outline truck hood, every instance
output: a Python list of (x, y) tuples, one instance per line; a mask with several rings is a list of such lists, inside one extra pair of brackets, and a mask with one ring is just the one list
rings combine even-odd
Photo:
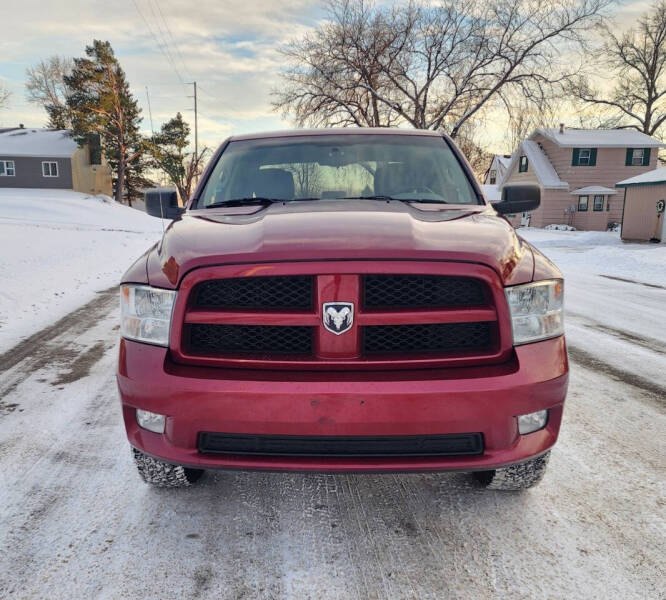
[(314, 260), (375, 259), (464, 261), (487, 265), (496, 271), (506, 286), (532, 281), (534, 269), (534, 257), (531, 247), (517, 236), (509, 223), (488, 206), (457, 208), (451, 205), (411, 204), (395, 201), (353, 200), (325, 200), (233, 208), (193, 210), (169, 226), (159, 244), (146, 255), (146, 278), (152, 286), (175, 289), (184, 275), (195, 268), (213, 265)]

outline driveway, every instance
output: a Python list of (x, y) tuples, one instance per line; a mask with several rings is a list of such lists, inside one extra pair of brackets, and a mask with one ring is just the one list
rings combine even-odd
[(124, 434), (114, 380), (118, 335), (116, 290), (99, 293), (92, 302), (0, 356), (0, 598), (295, 598), (302, 599), (441, 598), (662, 598), (666, 550), (664, 521), (665, 325), (634, 311), (666, 306), (666, 290), (587, 274), (568, 285), (575, 297), (590, 293), (592, 303), (632, 303), (625, 322), (604, 323), (603, 312), (569, 305), (568, 328), (572, 362), (571, 385), (560, 441), (553, 451), (549, 470), (541, 486), (521, 494), (485, 492), (466, 474), (390, 475), (340, 475), (209, 472), (194, 489), (155, 491), (141, 482), (135, 471)]

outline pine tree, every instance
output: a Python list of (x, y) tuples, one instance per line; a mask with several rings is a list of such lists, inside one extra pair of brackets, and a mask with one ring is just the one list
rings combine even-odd
[[(65, 76), (64, 80), (68, 90), (67, 104), (71, 114), (73, 136), (79, 143), (83, 144), (90, 133), (99, 133), (104, 154), (114, 170), (115, 196), (116, 201), (120, 202), (127, 187), (128, 170), (134, 176), (141, 175), (140, 161), (142, 149), (142, 140), (139, 132), (140, 112), (137, 100), (132, 96), (125, 75), (108, 41), (94, 40), (92, 45), (86, 47), (86, 58), (75, 58), (71, 74)], [(128, 193), (128, 201), (131, 205), (131, 197)]]
[(183, 119), (179, 111), (175, 117), (163, 124), (159, 132), (155, 134), (147, 144), (148, 151), (153, 158), (154, 166), (164, 171), (172, 183), (176, 187), (183, 202), (187, 201), (192, 191), (193, 184), (200, 174), (208, 149), (204, 148), (197, 156), (186, 151), (189, 144), (190, 127)]

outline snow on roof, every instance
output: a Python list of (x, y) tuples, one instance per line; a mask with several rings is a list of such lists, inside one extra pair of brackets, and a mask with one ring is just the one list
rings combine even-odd
[(495, 157), (500, 164), (505, 168), (509, 166), (511, 159), (511, 155), (495, 155)]
[(481, 188), (485, 197), (489, 202), (494, 203), (501, 201), (501, 190), (498, 185), (485, 184), (481, 184)]
[(568, 189), (568, 183), (561, 181), (557, 173), (548, 158), (536, 142), (529, 140), (524, 140), (518, 147), (512, 157), (509, 165), (500, 182), (500, 186), (504, 184), (506, 180), (512, 173), (521, 155), (527, 156), (529, 164), (534, 171), (541, 186), (546, 189)]
[(17, 156), (40, 157), (71, 157), (77, 147), (77, 143), (70, 137), (68, 132), (63, 130), (53, 130), (20, 128), (0, 133), (0, 156), (11, 157)]
[(665, 144), (654, 138), (632, 129), (585, 129), (565, 128), (564, 133), (559, 133), (559, 128), (553, 129), (538, 129), (530, 136), (531, 140), (536, 134), (541, 134), (561, 147), (661, 147), (665, 147)]
[(581, 196), (584, 195), (612, 195), (617, 194), (616, 190), (602, 186), (597, 185), (593, 185), (577, 189), (571, 192), (571, 195)]
[(627, 179), (617, 183), (615, 187), (628, 187), (636, 185), (653, 185), (666, 183), (666, 167), (658, 168), (636, 176)]

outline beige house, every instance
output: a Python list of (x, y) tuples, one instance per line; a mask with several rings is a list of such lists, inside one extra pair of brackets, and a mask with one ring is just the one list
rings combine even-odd
[(623, 129), (607, 130), (566, 129), (562, 125), (559, 129), (538, 129), (526, 140), (522, 142), (514, 153), (503, 177), (498, 183), (499, 188), (511, 183), (535, 183), (541, 186), (542, 194), (541, 206), (530, 214), (516, 215), (511, 220), (514, 225), (527, 224), (537, 227), (543, 227), (550, 224), (566, 224), (582, 230), (606, 230), (611, 223), (621, 223), (623, 202), (615, 186), (616, 182), (656, 169), (658, 148), (665, 146), (660, 141), (634, 130)]
[(88, 194), (101, 194), (112, 195), (112, 185), (111, 170), (102, 153), (98, 141), (91, 137), (90, 143), (80, 146), (71, 138), (68, 131), (26, 128), (22, 127), (0, 130), (0, 188), (20, 188), (69, 189)]
[(489, 168), (485, 175), (483, 185), (497, 185), (500, 180), (504, 177), (511, 161), (511, 155), (494, 155), (493, 159)]
[(624, 213), (621, 238), (627, 241), (652, 241), (666, 243), (666, 218), (665, 214), (666, 202), (666, 168), (660, 168), (637, 176), (627, 179), (616, 184), (623, 196)]

